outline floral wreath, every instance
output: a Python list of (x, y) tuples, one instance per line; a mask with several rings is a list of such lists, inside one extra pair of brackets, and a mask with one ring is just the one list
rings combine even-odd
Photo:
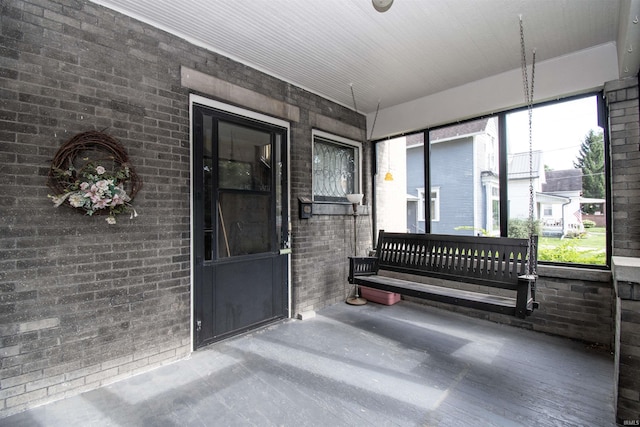
[(54, 191), (55, 195), (48, 195), (56, 208), (63, 204), (85, 211), (86, 215), (107, 214), (106, 223), (115, 224), (117, 214), (130, 213), (132, 219), (138, 215), (131, 204), (142, 183), (130, 164), (126, 150), (115, 138), (101, 131), (87, 131), (76, 135), (62, 145), (53, 159), (48, 175), (47, 185)]

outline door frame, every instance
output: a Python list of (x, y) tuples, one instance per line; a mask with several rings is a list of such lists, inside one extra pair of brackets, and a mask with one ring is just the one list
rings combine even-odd
[[(190, 187), (190, 229), (191, 233), (190, 242), (190, 285), (191, 303), (190, 328), (191, 350), (195, 351), (196, 347), (194, 326), (195, 324), (196, 296), (194, 275), (195, 269), (195, 245), (194, 240), (195, 232), (194, 209), (194, 193), (195, 189), (193, 176), (194, 156), (193, 105), (198, 104), (227, 113), (236, 115), (286, 129), (286, 150), (283, 154), (286, 159), (286, 169), (287, 177), (291, 177), (290, 152), (290, 123), (284, 120), (235, 106), (194, 94), (189, 94), (189, 143), (190, 163), (189, 167)], [(292, 270), (290, 253), (287, 253), (287, 317), (291, 319), (291, 306), (292, 302), (291, 295), (291, 276)], [(291, 188), (290, 179), (287, 179), (286, 195), (288, 202), (288, 222), (287, 226), (289, 231), (289, 248), (291, 248)]]

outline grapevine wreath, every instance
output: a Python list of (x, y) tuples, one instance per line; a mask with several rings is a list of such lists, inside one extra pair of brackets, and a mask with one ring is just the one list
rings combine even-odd
[(49, 195), (56, 207), (63, 204), (83, 211), (88, 215), (107, 215), (106, 222), (115, 225), (117, 215), (129, 212), (132, 218), (138, 215), (132, 205), (134, 197), (141, 187), (142, 182), (129, 162), (126, 150), (115, 138), (102, 131), (86, 131), (76, 135), (64, 143), (58, 150), (54, 157), (48, 175), (47, 186), (54, 191), (54, 195)]

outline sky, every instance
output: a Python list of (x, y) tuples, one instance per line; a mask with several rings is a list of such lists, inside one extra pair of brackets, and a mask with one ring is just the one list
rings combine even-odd
[[(553, 170), (574, 169), (573, 162), (577, 160), (580, 146), (591, 129), (596, 133), (602, 130), (597, 124), (597, 96), (593, 96), (556, 104), (534, 108), (532, 119), (533, 150), (543, 150), (543, 162)], [(507, 116), (507, 133), (509, 148), (509, 153), (528, 152), (529, 146), (528, 113), (526, 109), (516, 113), (512, 113)]]

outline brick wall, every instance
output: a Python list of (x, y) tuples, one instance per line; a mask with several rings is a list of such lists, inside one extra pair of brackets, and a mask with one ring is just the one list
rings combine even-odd
[(613, 257), (613, 270), (616, 296), (615, 329), (615, 376), (616, 416), (618, 423), (622, 424), (626, 421), (640, 421), (640, 384), (638, 380), (640, 376), (640, 258)]
[(539, 331), (601, 345), (609, 348), (613, 345), (612, 334), (612, 303), (613, 295), (611, 283), (611, 273), (607, 271), (593, 270), (569, 267), (539, 266), (538, 271), (539, 276), (536, 287), (536, 298), (540, 303), (540, 309), (523, 322), (513, 319), (514, 323), (525, 323), (527, 327)]
[[(0, 33), (0, 341), (0, 417), (46, 402), (93, 388), (185, 356), (190, 350), (190, 167), (188, 94), (194, 91), (207, 96), (207, 88), (189, 89), (181, 84), (183, 66), (216, 78), (243, 95), (233, 101), (219, 94), (216, 99), (245, 107), (242, 96), (259, 96), (299, 110), (299, 116), (291, 122), (291, 177), (292, 200), (311, 194), (311, 127), (358, 139), (366, 121), (362, 115), (132, 19), (84, 0), (1, 0)], [(125, 146), (144, 185), (134, 202), (139, 215), (136, 219), (120, 218), (117, 225), (107, 225), (103, 218), (84, 216), (68, 208), (53, 208), (45, 183), (50, 161), (59, 145), (77, 133), (92, 129), (105, 129)], [(352, 218), (346, 215), (320, 216), (302, 222), (293, 214), (293, 312), (319, 308), (345, 298), (346, 246), (332, 236), (349, 233)]]
[(638, 86), (638, 80), (634, 78), (610, 82), (605, 85), (605, 91), (606, 103), (609, 110), (610, 130), (612, 182), (612, 225), (613, 255), (619, 256), (636, 257), (640, 256), (640, 140)]
[[(314, 202), (312, 219), (298, 219), (298, 197), (312, 198), (313, 193), (311, 177), (312, 163), (311, 129), (316, 128), (360, 142), (364, 135), (362, 130), (342, 121), (330, 120), (325, 110), (317, 113), (301, 114), (301, 126), (294, 124), (291, 136), (306, 143), (300, 144), (292, 143), (291, 152), (292, 169), (291, 173), (292, 201), (292, 264), (293, 268), (292, 291), (293, 315), (322, 308), (330, 304), (345, 300), (352, 288), (347, 284), (348, 264), (348, 256), (353, 255), (354, 227), (351, 205), (328, 205)], [(360, 208), (361, 215), (357, 217), (358, 235), (358, 253), (362, 254), (371, 247), (371, 227), (369, 211), (366, 205), (370, 205), (371, 183), (369, 179), (371, 167), (371, 145), (365, 142), (362, 155), (364, 207)]]
[[(612, 313), (612, 297), (611, 272), (567, 267), (545, 266), (540, 265), (537, 270), (538, 276), (536, 283), (536, 299), (541, 306), (525, 319), (463, 307), (409, 298), (417, 302), (480, 318), (546, 333), (576, 339), (610, 348), (613, 344)], [(462, 283), (450, 282), (447, 286), (473, 291), (486, 292), (487, 288)], [(513, 293), (489, 288), (488, 292), (514, 297)], [(433, 279), (429, 279), (412, 276), (412, 280), (434, 283)]]
[(613, 277), (615, 285), (615, 315), (614, 319), (616, 372), (616, 418), (621, 425), (625, 421), (640, 422), (640, 331), (640, 231), (640, 144), (640, 122), (638, 80), (634, 78), (607, 83), (605, 89), (607, 105), (609, 109), (613, 189)]

